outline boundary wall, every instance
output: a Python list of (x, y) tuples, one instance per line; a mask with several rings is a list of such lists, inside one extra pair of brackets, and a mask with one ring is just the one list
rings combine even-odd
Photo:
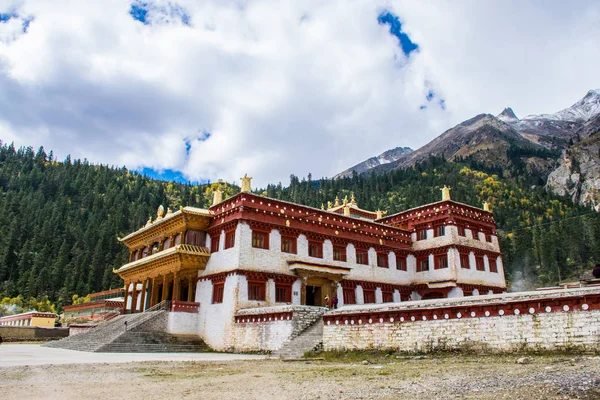
[(600, 287), (514, 293), (463, 298), (429, 300), (372, 306), (349, 306), (327, 313), (324, 317), (324, 350), (347, 350), (392, 349), (405, 352), (420, 352), (456, 350), (487, 352), (543, 351), (567, 351), (600, 352)]

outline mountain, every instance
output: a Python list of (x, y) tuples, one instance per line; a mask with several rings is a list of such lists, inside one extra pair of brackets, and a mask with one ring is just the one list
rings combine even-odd
[(370, 158), (334, 176), (334, 178), (349, 177), (355, 172), (361, 174), (377, 166), (391, 163), (399, 160), (407, 156), (413, 152), (413, 149), (406, 147), (397, 147), (383, 153), (378, 156)]
[(353, 167), (335, 177), (348, 176), (348, 171), (354, 170), (360, 173), (371, 171), (378, 173), (411, 167), (425, 160), (431, 156), (441, 156), (450, 161), (462, 160), (468, 158), (488, 167), (497, 167), (507, 174), (526, 174), (535, 176), (538, 181), (545, 183), (547, 189), (559, 195), (567, 196), (582, 204), (600, 204), (597, 200), (596, 188), (600, 187), (600, 178), (596, 176), (600, 168), (596, 160), (598, 154), (593, 136), (599, 128), (600, 108), (600, 90), (590, 90), (583, 98), (571, 106), (553, 114), (532, 115), (519, 119), (513, 109), (508, 107), (496, 116), (488, 114), (480, 114), (448, 130), (422, 147), (393, 161), (384, 164), (365, 161), (359, 170)]

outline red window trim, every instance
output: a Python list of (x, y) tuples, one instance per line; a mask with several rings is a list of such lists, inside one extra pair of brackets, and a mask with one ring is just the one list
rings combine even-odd
[(223, 303), (224, 291), (224, 284), (223, 282), (221, 283), (214, 283), (213, 286), (212, 304), (218, 304)]
[[(368, 265), (369, 263), (368, 250), (356, 248), (356, 263), (360, 265)], [(364, 254), (365, 258), (364, 262), (359, 262), (359, 254)]]
[[(281, 240), (281, 251), (285, 253), (292, 254), (297, 254), (297, 237), (285, 235), (282, 235)], [(284, 241), (285, 240), (290, 240), (291, 242), (291, 251), (284, 251), (283, 245)]]
[(225, 240), (224, 249), (226, 249), (233, 248), (235, 245), (235, 230), (225, 231)]
[[(333, 248), (333, 257), (334, 261), (339, 261), (346, 262), (347, 260), (347, 250), (345, 246), (339, 245), (334, 245)], [(336, 258), (336, 250), (338, 250), (340, 255), (340, 256)]]
[[(381, 268), (389, 268), (389, 258), (387, 253), (378, 252), (377, 255), (377, 266)], [(382, 261), (382, 263), (379, 262)]]
[[(323, 243), (318, 241), (309, 240), (308, 245), (308, 254), (310, 257), (317, 258), (323, 258)], [(317, 253), (312, 255), (311, 254), (311, 246), (315, 246), (317, 247), (312, 247), (317, 249)]]
[[(252, 246), (253, 248), (264, 249), (269, 249), (269, 240), (270, 232), (259, 230), (253, 229), (252, 232), (252, 236), (251, 238), (252, 242)], [(263, 238), (262, 243), (262, 247), (260, 246), (255, 245), (255, 235), (261, 235)]]

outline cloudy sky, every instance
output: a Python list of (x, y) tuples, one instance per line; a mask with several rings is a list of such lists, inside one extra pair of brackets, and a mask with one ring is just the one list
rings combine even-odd
[(18, 145), (44, 146), (62, 160), (68, 153), (77, 158), (196, 181), (222, 178), (233, 182), (246, 172), (255, 177), (254, 184), (287, 183), (290, 175), (331, 176), (367, 158), (397, 146), (420, 147), (453, 125), (482, 112), (497, 114), (510, 105), (519, 117), (535, 113), (550, 113), (572, 105), (590, 89), (600, 88), (600, 1), (389, 1), (367, 0), (312, 1), (80, 0), (0, 0), (0, 140)]

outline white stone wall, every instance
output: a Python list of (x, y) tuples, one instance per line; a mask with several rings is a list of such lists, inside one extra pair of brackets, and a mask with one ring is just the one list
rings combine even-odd
[(237, 324), (234, 329), (235, 333), (234, 338), (234, 347), (236, 351), (244, 352), (255, 351), (274, 351), (280, 349), (285, 342), (289, 339), (293, 331), (293, 325), (291, 320), (284, 320), (282, 321), (273, 321), (261, 323), (253, 323)]
[(198, 329), (199, 319), (197, 313), (177, 312), (170, 312), (168, 315), (167, 331), (172, 334), (189, 335), (198, 334)]
[(496, 352), (509, 352), (529, 350), (567, 351), (571, 350), (592, 351), (600, 351), (600, 310), (589, 311), (541, 313), (533, 315), (525, 314), (490, 317), (400, 322), (386, 322), (373, 324), (324, 325), (324, 346), (326, 350), (343, 350), (390, 349), (411, 352), (425, 352), (439, 350), (470, 350)]

